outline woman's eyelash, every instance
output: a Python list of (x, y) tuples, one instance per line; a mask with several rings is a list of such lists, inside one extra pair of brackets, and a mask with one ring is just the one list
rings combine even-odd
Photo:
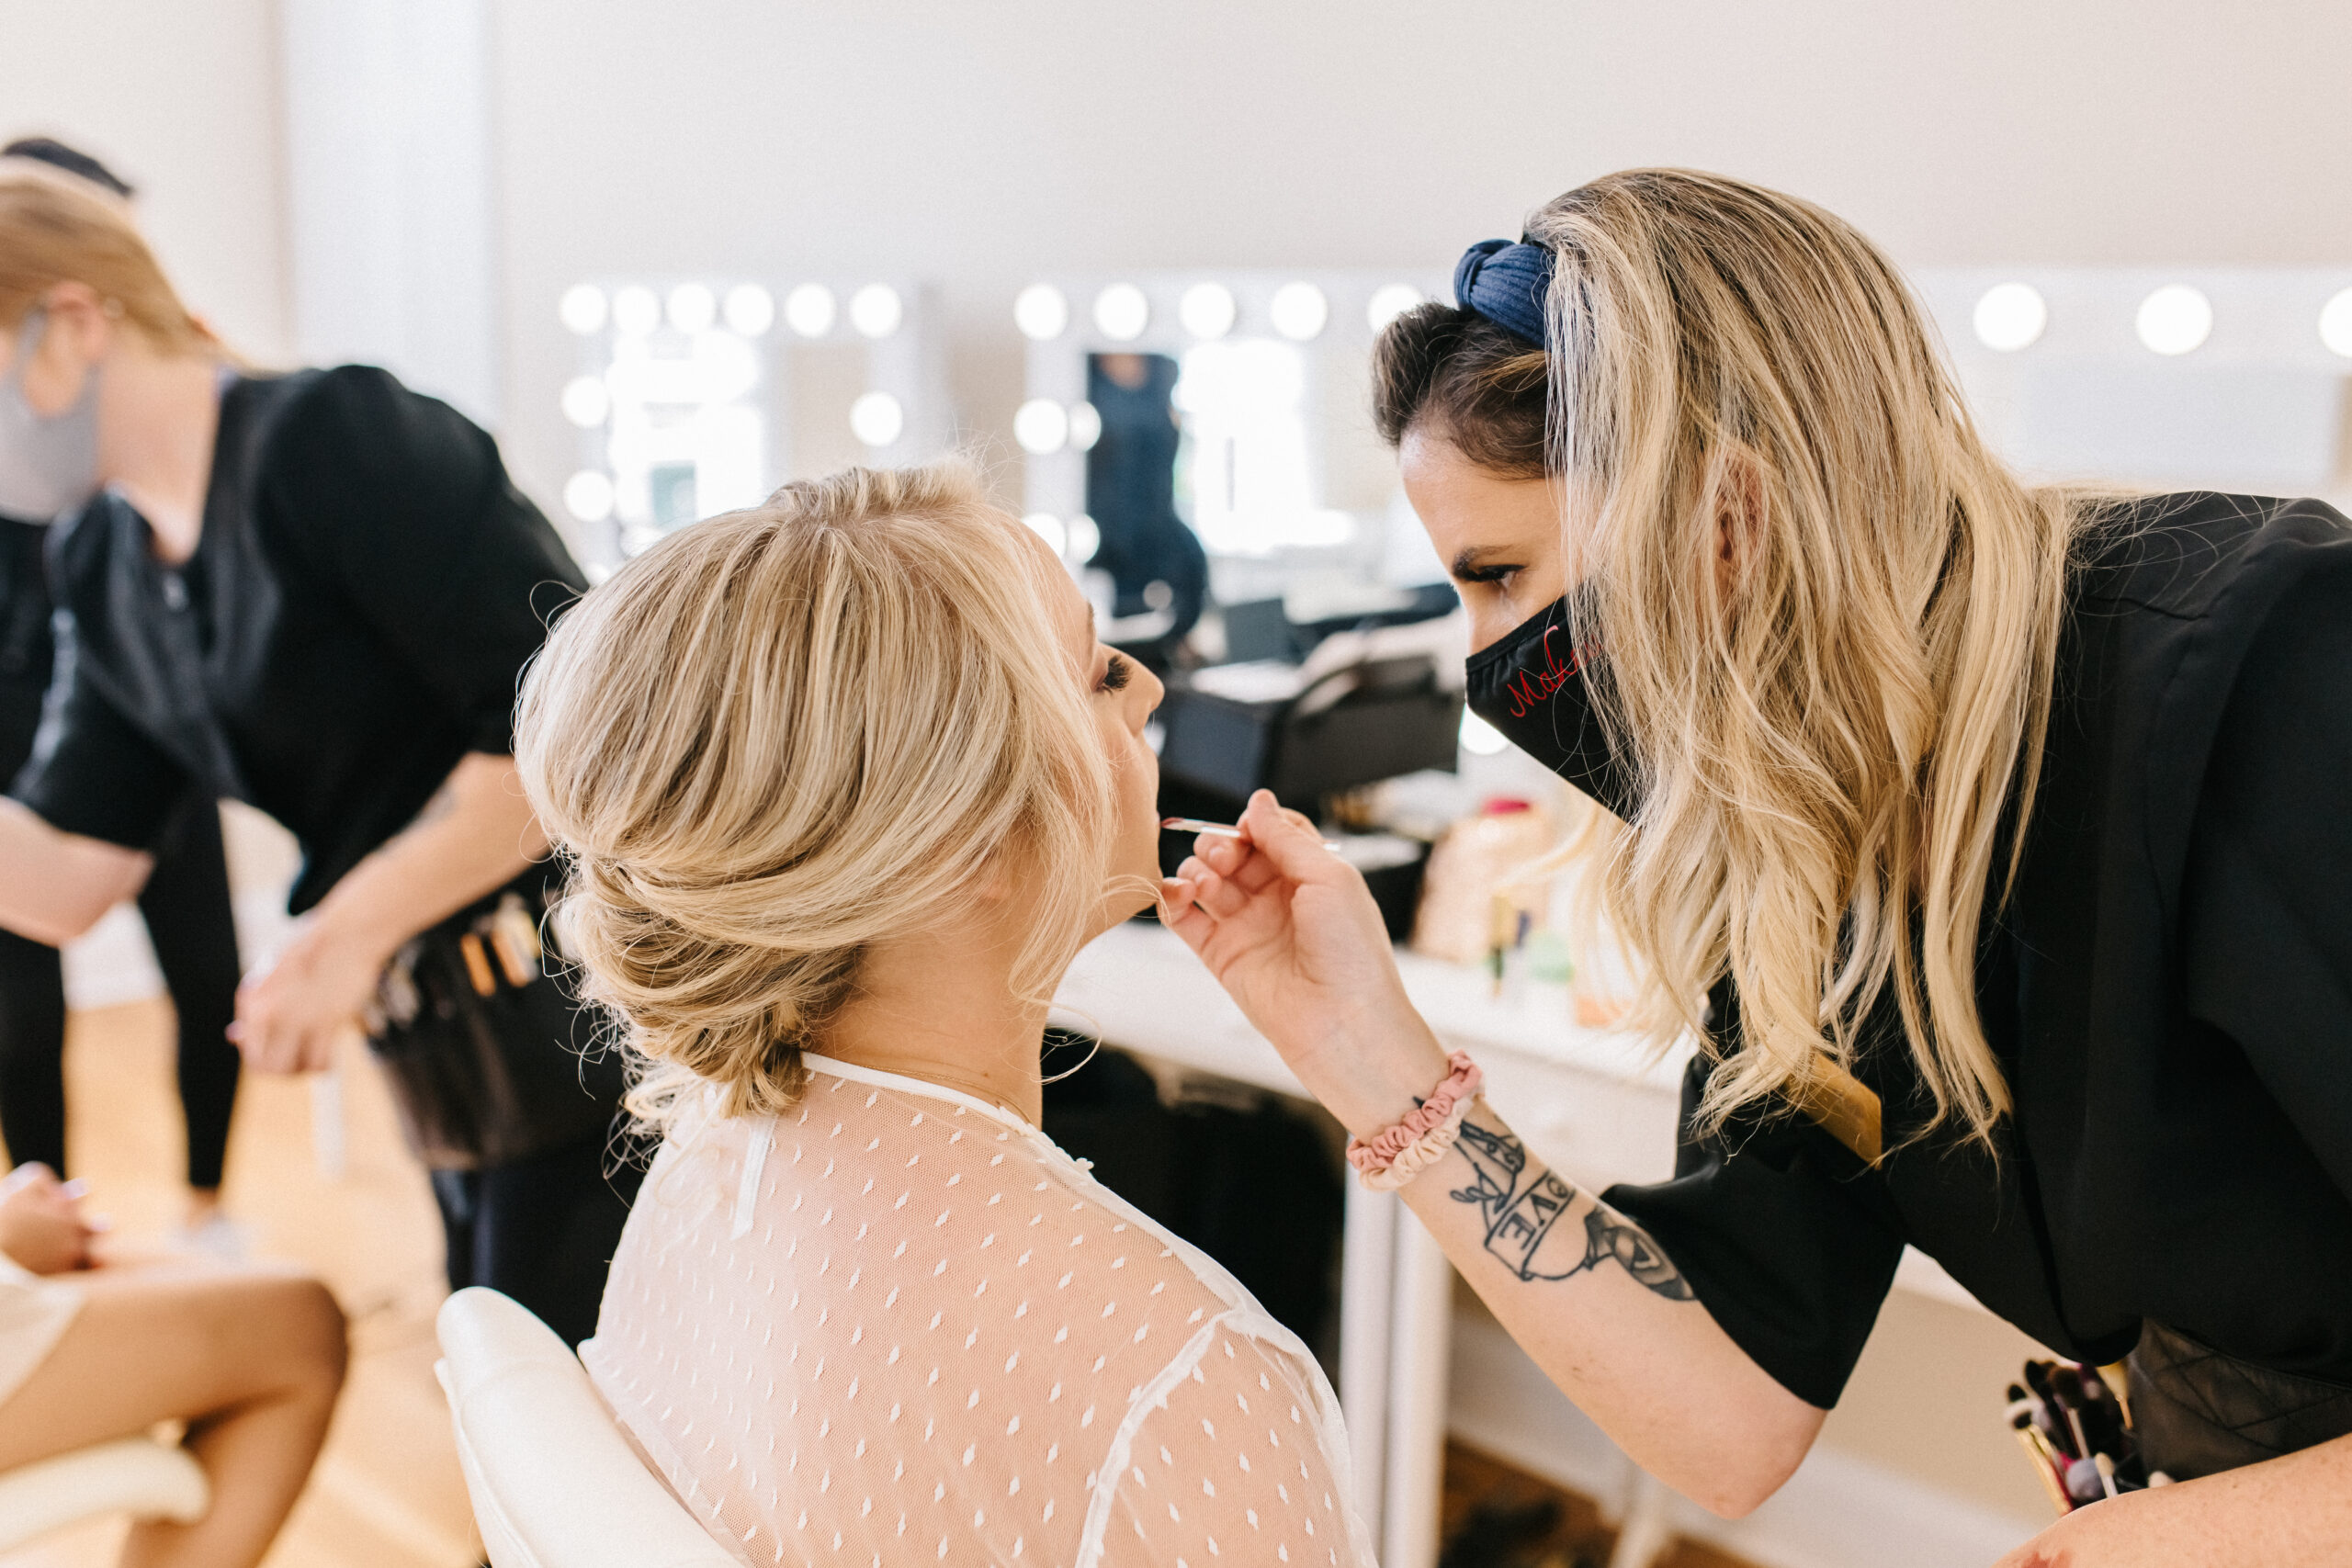
[(1121, 690), (1128, 683), (1131, 677), (1131, 666), (1127, 660), (1119, 655), (1114, 654), (1110, 658), (1099, 689), (1114, 692)]
[(1478, 583), (1494, 583), (1503, 581), (1521, 570), (1520, 566), (1507, 565), (1490, 565), (1467, 570), (1457, 574), (1462, 581)]

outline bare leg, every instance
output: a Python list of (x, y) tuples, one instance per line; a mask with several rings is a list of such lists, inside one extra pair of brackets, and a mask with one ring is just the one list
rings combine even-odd
[(261, 1557), (299, 1495), (325, 1433), (346, 1363), (343, 1317), (330, 1294), (316, 1280), (288, 1272), (168, 1265), (98, 1271), (74, 1277), (87, 1293), (85, 1307), (52, 1352), (0, 1410), (0, 1470), (142, 1431), (163, 1420), (187, 1421), (186, 1447), (209, 1473), (214, 1498), (206, 1517), (192, 1525), (144, 1522), (130, 1530), (121, 1560), (124, 1568), (251, 1568)]

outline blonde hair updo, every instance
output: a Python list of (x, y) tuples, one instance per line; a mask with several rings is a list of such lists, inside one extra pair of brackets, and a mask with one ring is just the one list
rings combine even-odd
[(1114, 818), (1110, 769), (1076, 672), (1054, 629), (1047, 557), (1025, 546), (1017, 523), (986, 504), (969, 469), (950, 464), (894, 471), (857, 469), (784, 487), (761, 506), (696, 523), (626, 565), (562, 619), (523, 683), (515, 754), (527, 794), (570, 870), (554, 931), (583, 971), (584, 992), (616, 1015), (641, 1062), (628, 1107), (643, 1122), (664, 1125), (685, 1092), (718, 1085), (727, 1115), (775, 1113), (794, 1102), (807, 1077), (799, 1059), (853, 993), (862, 952), (961, 908), (992, 869), (1018, 856), (1027, 933), (1016, 963), (1015, 986), (1041, 996), (1084, 937), (1105, 893)]

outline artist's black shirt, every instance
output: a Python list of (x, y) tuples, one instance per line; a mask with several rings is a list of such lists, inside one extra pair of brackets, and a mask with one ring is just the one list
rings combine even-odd
[(34, 754), (10, 791), (59, 829), (144, 849), (190, 785), (260, 807), (297, 834), (306, 859), (288, 902), (296, 913), (313, 906), (344, 874), (410, 822), (465, 753), (511, 750), (511, 714), (522, 669), (544, 640), (547, 617), (585, 587), (581, 574), (546, 519), (511, 485), (492, 437), (455, 411), (370, 367), (236, 379), (225, 389), (199, 546), (183, 566), (158, 560), (147, 523), (120, 496), (104, 492), (53, 531), (48, 573), (58, 603), (56, 665)]
[[(1926, 1100), (1895, 1022), (1872, 1019), (1858, 1074), (1883, 1097), (1890, 1156), (1874, 1170), (1801, 1114), (1742, 1116), (1720, 1138), (1692, 1138), (1688, 1113), (1710, 1067), (1703, 1055), (1690, 1067), (1675, 1179), (1605, 1194), (1660, 1241), (1724, 1329), (1783, 1385), (1817, 1406), (1834, 1404), (1860, 1353), (1906, 1242), (1933, 1257), (1989, 1308), (2058, 1351), (2099, 1363), (2121, 1359), (2152, 1318), (2233, 1357), (2352, 1385), (2352, 523), (2323, 503), (2197, 493), (2137, 502), (2095, 534), (2074, 577), (2041, 778), (2014, 896), (1989, 921), (1976, 986), (1984, 1022), (2014, 1093), (1996, 1158), (1947, 1136), (1903, 1144), (1926, 1120)], [(1563, 771), (1603, 795), (1624, 773), (1596, 753)], [(1724, 1043), (1736, 1050), (1736, 999), (1724, 986), (1717, 994)]]

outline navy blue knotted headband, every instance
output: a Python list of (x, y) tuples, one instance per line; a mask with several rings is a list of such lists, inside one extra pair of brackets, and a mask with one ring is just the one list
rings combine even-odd
[(1545, 305), (1553, 275), (1553, 254), (1547, 246), (1494, 239), (1471, 245), (1458, 263), (1453, 281), (1457, 303), (1538, 347), (1546, 346)]

